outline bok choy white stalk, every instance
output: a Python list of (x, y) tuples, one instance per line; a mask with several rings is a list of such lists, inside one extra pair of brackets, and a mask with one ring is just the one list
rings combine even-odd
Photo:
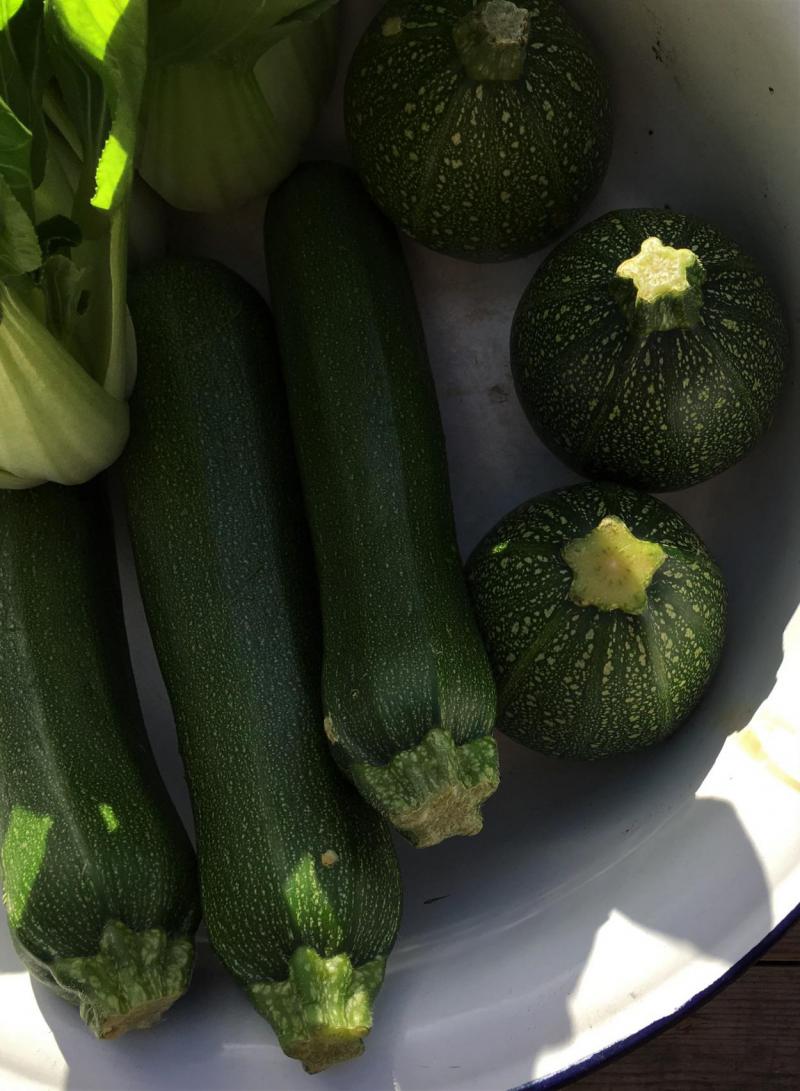
[(146, 64), (146, 0), (0, 0), (0, 488), (25, 488), (50, 480), (72, 485), (87, 480), (114, 461), (126, 442), (129, 429), (127, 404), (135, 363), (125, 301), (127, 215), (137, 123)]
[(145, 180), (173, 206), (187, 210), (215, 212), (236, 207), (270, 193), (295, 166), (334, 77), (337, 39), (337, 0), (201, 0), (162, 0), (151, 5), (148, 76), (144, 98), (142, 135), (138, 167)]

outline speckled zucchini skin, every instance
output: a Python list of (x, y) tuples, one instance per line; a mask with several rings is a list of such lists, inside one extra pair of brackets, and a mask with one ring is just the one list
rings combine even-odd
[(521, 78), (511, 80), (478, 80), (468, 77), (453, 41), (454, 25), (475, 7), (473, 0), (389, 0), (361, 39), (349, 68), (345, 90), (345, 118), (353, 159), (373, 199), (404, 231), (428, 247), (450, 255), (478, 261), (501, 260), (523, 255), (547, 243), (574, 221), (599, 186), (610, 156), (612, 124), (606, 79), (590, 43), (555, 0), (523, 0), (518, 5), (531, 13), (528, 41)]
[(134, 427), (122, 466), (129, 522), (141, 588), (154, 644), (174, 709), (196, 822), (203, 906), (212, 944), (227, 968), (246, 988), (287, 980), (291, 956), (302, 947), (324, 958), (346, 955), (355, 969), (379, 959), (377, 987), (400, 920), (399, 873), (388, 828), (339, 774), (325, 747), (319, 692), (321, 656), (317, 587), (294, 458), (271, 318), (265, 303), (249, 285), (217, 263), (172, 259), (132, 278), (129, 303), (137, 331), (140, 373), (131, 406)]
[[(269, 201), (265, 232), (267, 262), (295, 437), (322, 594), (324, 633), (323, 695), (327, 732), (337, 759), (376, 806), (380, 805), (358, 769), (380, 779), (378, 768), (424, 743), (431, 731), (437, 732), (424, 758), (425, 769), (392, 767), (390, 777), (426, 781), (439, 763), (446, 789), (453, 746), (479, 742), (482, 769), (466, 770), (467, 781), (497, 786), (497, 757), (492, 735), (495, 701), (494, 684), (469, 601), (455, 535), (443, 433), (419, 315), (396, 233), (374, 207), (353, 171), (327, 162), (302, 165)], [(394, 793), (394, 786), (372, 785), (376, 792)]]
[[(512, 369), (518, 396), (536, 432), (553, 451), (581, 473), (656, 491), (683, 488), (709, 478), (736, 463), (768, 428), (785, 374), (788, 336), (780, 305), (761, 272), (739, 248), (713, 228), (692, 217), (666, 210), (626, 210), (606, 214), (561, 243), (536, 273), (518, 305), (511, 336)], [(693, 329), (678, 329), (642, 336), (629, 330), (627, 319), (614, 294), (617, 266), (638, 252), (647, 237), (656, 237), (669, 246), (693, 250), (706, 271), (699, 322)]]
[[(194, 852), (158, 774), (144, 728), (128, 654), (111, 527), (100, 482), (77, 488), (48, 485), (25, 491), (0, 491), (0, 831), (5, 904), (16, 949), (33, 974), (65, 998), (82, 1005), (88, 995), (75, 976), (78, 959), (98, 956), (107, 927), (121, 935), (160, 930), (162, 949), (167, 940), (178, 942), (180, 967), (173, 988), (185, 989), (192, 962), (191, 940), (200, 915)], [(105, 1015), (92, 1007), (101, 998), (90, 996), (92, 1014), (81, 1011), (94, 1032), (106, 1037)], [(154, 978), (153, 1002), (167, 999)], [(160, 969), (154, 953), (150, 970)], [(135, 966), (120, 967), (136, 977)]]
[[(561, 757), (591, 759), (652, 745), (672, 733), (699, 700), (719, 660), (725, 637), (726, 592), (720, 571), (693, 530), (674, 510), (655, 498), (615, 485), (584, 483), (536, 497), (505, 516), (477, 547), (468, 563), (468, 577), (479, 620), (498, 683), (499, 726), (506, 734), (538, 751)], [(562, 554), (567, 544), (588, 534), (607, 515), (619, 516), (636, 537), (660, 544), (668, 556), (647, 590), (647, 607), (641, 615), (577, 605), (569, 595), (573, 575)]]

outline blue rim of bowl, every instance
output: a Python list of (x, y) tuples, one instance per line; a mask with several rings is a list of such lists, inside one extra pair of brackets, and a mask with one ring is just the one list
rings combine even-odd
[(631, 1035), (595, 1053), (556, 1073), (515, 1086), (509, 1091), (555, 1091), (581, 1078), (615, 1060), (655, 1037), (711, 998), (744, 972), (784, 934), (792, 925), (800, 921), (800, 905), (798, 905), (755, 946), (710, 985), (692, 997), (675, 1011), (655, 1021)]

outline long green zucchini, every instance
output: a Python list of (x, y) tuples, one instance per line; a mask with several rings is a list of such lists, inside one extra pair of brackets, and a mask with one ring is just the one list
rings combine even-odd
[(99, 484), (77, 488), (48, 485), (28, 491), (0, 491), (0, 855), (6, 908), (14, 945), (31, 974), (80, 1008), (81, 1017), (98, 1037), (109, 1038), (152, 1024), (187, 988), (193, 961), (193, 936), (199, 917), (195, 862), (192, 847), (162, 784), (145, 735), (128, 655), (110, 524)]
[(494, 739), (495, 687), (470, 606), (455, 538), (443, 434), (413, 290), (395, 232), (373, 206), (352, 171), (334, 164), (312, 163), (300, 167), (269, 201), (265, 232), (267, 264), (294, 431), (321, 587), (324, 630), (323, 696), (326, 732), (334, 753), (366, 799), (418, 846), (432, 845), (453, 834), (475, 834), (481, 827), (480, 805), (498, 786), (498, 761)]
[(317, 592), (270, 316), (258, 294), (231, 272), (214, 263), (171, 260), (134, 277), (129, 293), (139, 349), (139, 378), (132, 404), (133, 436), (123, 461), (124, 486), (139, 579), (156, 650), (172, 701), (196, 819), (202, 899), (211, 941), (223, 962), (276, 1030), (283, 1049), (313, 1072), (360, 1053), (400, 917), (399, 875), (388, 828), (360, 799), (331, 763), (319, 726), (320, 627)]

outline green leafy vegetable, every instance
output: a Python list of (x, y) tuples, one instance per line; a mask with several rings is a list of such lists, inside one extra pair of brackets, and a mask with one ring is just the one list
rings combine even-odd
[(0, 177), (0, 277), (19, 275), (35, 271), (41, 263), (41, 252), (36, 230), (24, 209), (15, 196), (11, 187), (4, 177)]
[(5, 102), (0, 102), (0, 160), (3, 164), (4, 180), (11, 191), (19, 200), (28, 204), (31, 192), (30, 175), (32, 134), (29, 128), (20, 121)]
[(294, 167), (332, 81), (335, 66), (337, 11), (336, 0), (230, 0), (224, 5), (215, 0), (165, 0), (151, 8), (150, 58), (144, 101), (139, 169), (146, 181), (170, 203), (185, 210), (220, 211), (268, 194)]
[[(90, 148), (96, 139), (96, 123), (103, 132), (103, 118), (110, 115), (110, 128), (105, 134), (98, 161), (93, 170), (97, 187), (90, 203), (97, 208), (110, 210), (121, 201), (130, 188), (136, 132), (145, 72), (147, 22), (145, 0), (46, 0), (46, 8), (53, 13), (53, 32), (63, 91), (76, 116), (85, 124), (84, 148)], [(93, 72), (102, 87), (103, 96), (97, 96), (96, 80), (86, 77)], [(73, 54), (60, 48), (59, 37), (69, 44)]]
[(25, 488), (50, 480), (72, 485), (92, 477), (118, 457), (128, 435), (127, 396), (133, 383), (134, 357), (125, 301), (128, 204), (147, 55), (147, 0), (0, 0), (0, 488)]

